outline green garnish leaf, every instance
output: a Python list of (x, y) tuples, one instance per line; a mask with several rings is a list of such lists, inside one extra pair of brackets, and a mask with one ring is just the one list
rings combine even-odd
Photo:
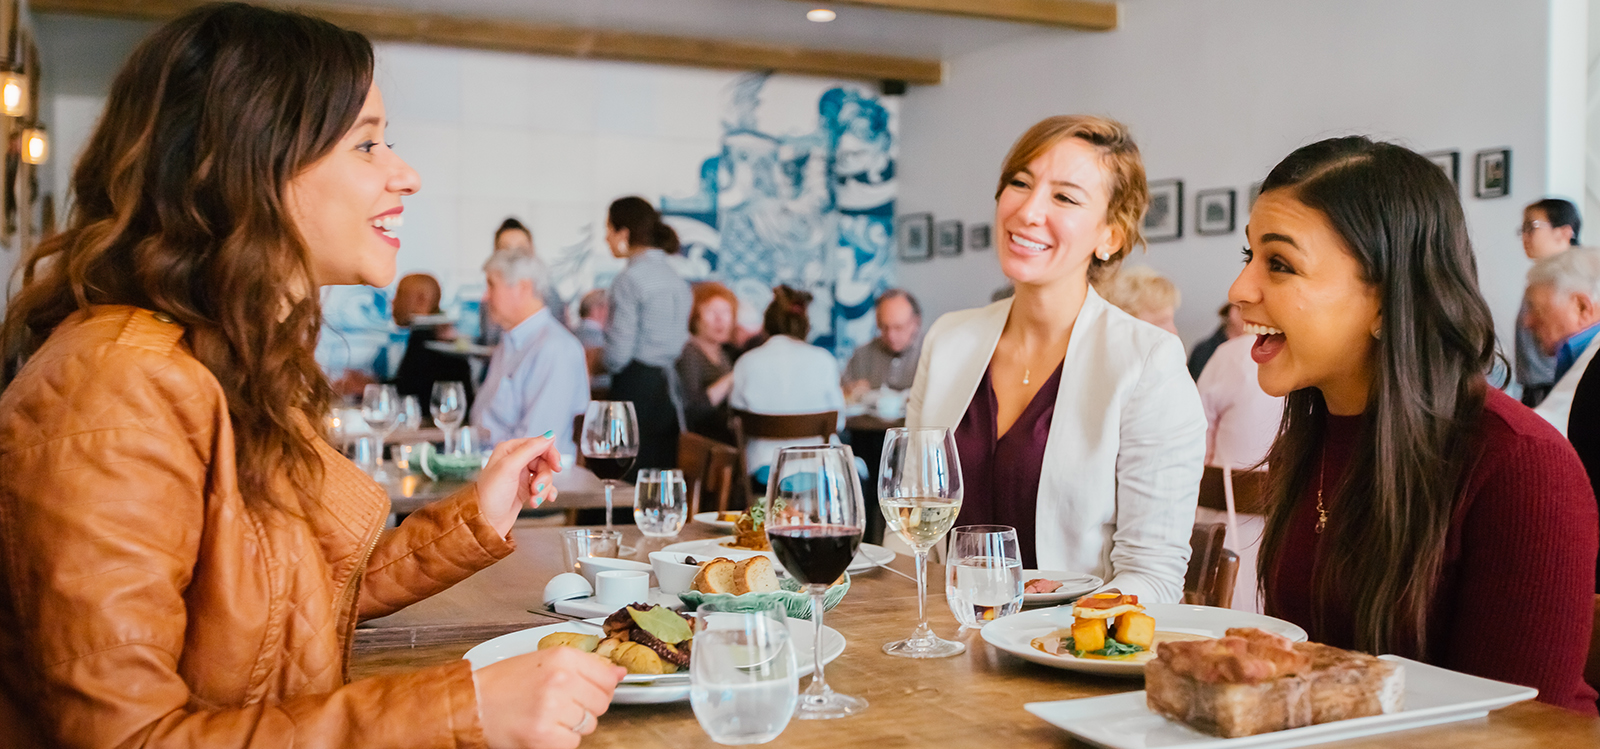
[(1105, 645), (1102, 649), (1094, 651), (1085, 651), (1077, 649), (1073, 637), (1064, 641), (1064, 649), (1074, 652), (1077, 657), (1082, 657), (1086, 655), (1093, 655), (1105, 657), (1122, 656), (1143, 652), (1147, 649), (1137, 645), (1122, 643), (1118, 641), (1113, 637), (1107, 636)]
[(675, 645), (692, 638), (692, 631), (688, 623), (683, 617), (668, 609), (656, 606), (646, 611), (631, 608), (627, 609), (635, 624), (641, 629), (665, 643)]

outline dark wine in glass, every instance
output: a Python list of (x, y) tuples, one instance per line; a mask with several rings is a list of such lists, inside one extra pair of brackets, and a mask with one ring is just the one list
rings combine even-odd
[(851, 526), (831, 525), (796, 525), (769, 530), (768, 537), (776, 555), (786, 571), (797, 580), (805, 584), (830, 585), (844, 573), (854, 556), (862, 538), (862, 530)]
[(825, 681), (822, 659), (824, 600), (828, 587), (846, 571), (861, 540), (866, 520), (854, 456), (847, 446), (812, 446), (780, 449), (774, 462), (763, 507), (765, 533), (785, 571), (802, 583), (812, 600), (812, 616), (815, 632), (815, 671), (809, 687), (802, 695), (796, 715), (802, 719), (829, 719), (858, 714), (866, 708), (866, 700), (834, 692)]
[(618, 481), (627, 475), (635, 460), (639, 447), (639, 431), (633, 403), (628, 401), (590, 401), (584, 417), (579, 447), (588, 468), (603, 481), (606, 511), (605, 526), (607, 532), (613, 530), (613, 492)]
[(599, 478), (606, 481), (619, 481), (625, 477), (635, 462), (636, 456), (632, 455), (617, 457), (595, 457), (585, 455), (585, 466)]

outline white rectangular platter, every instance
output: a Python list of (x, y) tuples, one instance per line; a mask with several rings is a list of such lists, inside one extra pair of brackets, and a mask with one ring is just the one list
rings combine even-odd
[(1404, 658), (1386, 655), (1381, 657), (1404, 665), (1406, 690), (1404, 708), (1398, 713), (1347, 720), (1228, 740), (1201, 733), (1149, 711), (1144, 690), (1100, 697), (1025, 704), (1026, 710), (1082, 740), (1110, 749), (1287, 749), (1481, 717), (1491, 710), (1535, 698), (1538, 690), (1462, 674)]

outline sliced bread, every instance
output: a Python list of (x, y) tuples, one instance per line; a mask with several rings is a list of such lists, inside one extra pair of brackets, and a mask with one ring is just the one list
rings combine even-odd
[(691, 585), (693, 590), (703, 593), (722, 593), (735, 594), (736, 564), (730, 560), (725, 558), (718, 558), (701, 564), (700, 569)]
[(779, 591), (781, 587), (770, 559), (764, 556), (757, 556), (741, 561), (736, 565), (733, 583), (733, 593), (738, 594)]

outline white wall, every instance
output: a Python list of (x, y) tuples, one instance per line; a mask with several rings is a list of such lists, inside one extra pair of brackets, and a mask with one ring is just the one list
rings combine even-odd
[[(1184, 239), (1152, 245), (1148, 255), (1131, 262), (1147, 262), (1176, 280), (1185, 295), (1177, 320), (1184, 340), (1191, 344), (1215, 328), (1215, 311), (1238, 272), (1247, 187), (1296, 147), (1334, 134), (1365, 133), (1423, 150), (1460, 149), (1463, 199), (1479, 259), (1480, 280), (1503, 341), (1508, 339), (1528, 264), (1512, 234), (1523, 206), (1546, 191), (1547, 11), (1545, 2), (1504, 3), (1497, 0), (1353, 0), (1334, 2), (1271, 0), (1130, 0), (1123, 3), (1123, 28), (1105, 35), (1040, 34), (1028, 42), (950, 59), (944, 86), (914, 87), (903, 102), (901, 212), (932, 211), (936, 217), (991, 222), (998, 165), (1013, 140), (1038, 119), (1063, 112), (1110, 115), (1132, 126), (1152, 179), (1183, 178), (1186, 196)], [(900, 276), (933, 314), (986, 303), (1002, 281), (991, 251), (900, 267)], [(1240, 192), (1238, 229), (1230, 236), (1194, 237), (1194, 192), (1230, 185)], [(1479, 201), (1470, 192), (1474, 152), (1495, 147), (1513, 149), (1511, 196)]]

